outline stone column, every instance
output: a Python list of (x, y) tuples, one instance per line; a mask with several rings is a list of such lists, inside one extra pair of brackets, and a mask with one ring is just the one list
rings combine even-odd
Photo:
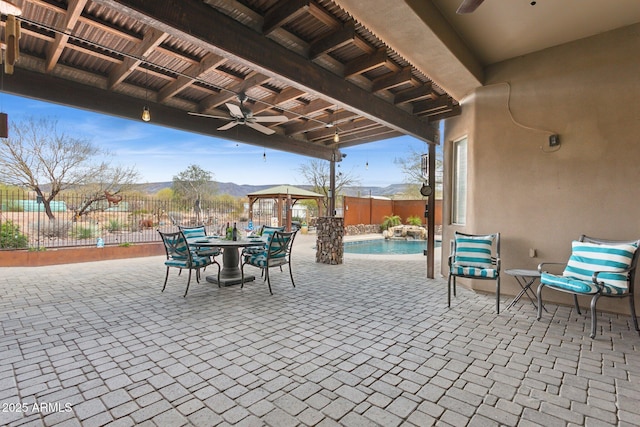
[(344, 222), (343, 218), (337, 217), (319, 217), (317, 220), (317, 225), (316, 229), (317, 239), (316, 245), (317, 249), (316, 256), (316, 262), (334, 265), (343, 264), (343, 252)]

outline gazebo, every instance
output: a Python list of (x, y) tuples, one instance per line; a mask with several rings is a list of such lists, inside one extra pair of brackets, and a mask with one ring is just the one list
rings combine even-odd
[(325, 196), (321, 194), (289, 185), (279, 185), (246, 195), (249, 199), (249, 220), (253, 222), (253, 206), (256, 201), (260, 199), (270, 199), (276, 201), (276, 207), (278, 222), (279, 225), (283, 224), (283, 206), (286, 206), (286, 223), (287, 231), (291, 229), (291, 207), (300, 200), (316, 200), (320, 213), (324, 207), (324, 202)]

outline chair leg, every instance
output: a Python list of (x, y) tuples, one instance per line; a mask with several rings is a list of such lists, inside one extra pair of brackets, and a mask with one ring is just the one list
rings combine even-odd
[(598, 293), (593, 296), (593, 297), (591, 301), (591, 331), (590, 336), (593, 340), (594, 339), (596, 335), (597, 324), (596, 305), (598, 298), (599, 300), (600, 294)]
[[(453, 275), (449, 274), (448, 281), (448, 306), (450, 309), (451, 299), (451, 294), (452, 276)], [(455, 280), (454, 278), (453, 280)]]
[(545, 285), (543, 284), (545, 283), (540, 283), (537, 290), (537, 303), (538, 301), (537, 308), (538, 312), (537, 314), (537, 318), (538, 322), (541, 318), (542, 314), (542, 290)]
[(161, 292), (164, 292), (165, 289), (167, 284), (169, 273), (169, 268), (171, 267), (167, 267), (167, 268), (164, 284)]
[[(241, 268), (241, 289), (243, 289), (244, 285), (244, 269), (245, 263), (242, 263)], [(218, 273), (218, 277), (219, 279), (219, 275)], [(219, 280), (218, 281), (219, 283)]]
[(269, 272), (269, 268), (267, 265), (264, 270), (266, 281), (267, 281), (269, 290), (271, 295), (273, 295), (272, 288), (271, 288)]
[(289, 263), (289, 270), (292, 283), (293, 287), (295, 287), (295, 285), (292, 272), (292, 268), (290, 262)]
[(576, 310), (579, 315), (581, 315), (581, 311), (578, 303), (578, 299), (576, 294), (573, 294), (574, 303)]
[(220, 276), (221, 268), (220, 264), (216, 262), (216, 264), (218, 268), (217, 279), (217, 283), (219, 288), (221, 287), (220, 282)]
[(640, 328), (638, 324), (638, 320), (636, 315), (634, 299), (634, 295), (632, 294), (628, 294), (628, 296), (630, 304), (630, 311), (632, 318), (633, 323), (636, 331), (640, 332)]
[(498, 315), (500, 312), (500, 276), (498, 276), (496, 280), (496, 309)]
[(182, 297), (186, 297), (187, 295), (190, 284), (191, 277), (192, 273), (192, 269), (189, 269), (189, 272), (187, 285), (184, 296)]

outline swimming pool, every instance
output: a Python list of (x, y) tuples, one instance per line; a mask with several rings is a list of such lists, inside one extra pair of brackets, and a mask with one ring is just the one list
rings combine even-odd
[[(418, 254), (422, 254), (427, 246), (427, 242), (423, 240), (376, 239), (374, 240), (369, 240), (346, 242), (344, 244), (344, 252), (354, 254), (393, 254), (397, 255)], [(435, 241), (435, 247), (441, 247), (441, 241)]]

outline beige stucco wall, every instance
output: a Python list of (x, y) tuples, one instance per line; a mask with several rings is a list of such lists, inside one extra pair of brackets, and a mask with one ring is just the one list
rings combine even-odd
[[(583, 234), (613, 239), (640, 238), (640, 212), (637, 208), (640, 197), (640, 24), (631, 26), (493, 65), (486, 69), (487, 83), (462, 102), (462, 115), (445, 122), (445, 192), (450, 196), (451, 182), (451, 142), (466, 135), (468, 139), (468, 221), (464, 227), (450, 225), (450, 207), (445, 203), (444, 214), (443, 276), (447, 274), (448, 243), (455, 230), (472, 233), (502, 232), (502, 268), (535, 268), (541, 261), (566, 261), (570, 253), (570, 242)], [(598, 304), (599, 308), (629, 314), (627, 301), (602, 300)], [(486, 281), (466, 282), (460, 279), (461, 284), (494, 293), (496, 284)], [(547, 301), (571, 303), (571, 298), (561, 293), (546, 290), (543, 297)], [(517, 286), (512, 278), (502, 274), (503, 294), (516, 294)], [(557, 150), (547, 146), (550, 133), (559, 133), (561, 144)], [(537, 257), (531, 258), (528, 251), (536, 248)]]

